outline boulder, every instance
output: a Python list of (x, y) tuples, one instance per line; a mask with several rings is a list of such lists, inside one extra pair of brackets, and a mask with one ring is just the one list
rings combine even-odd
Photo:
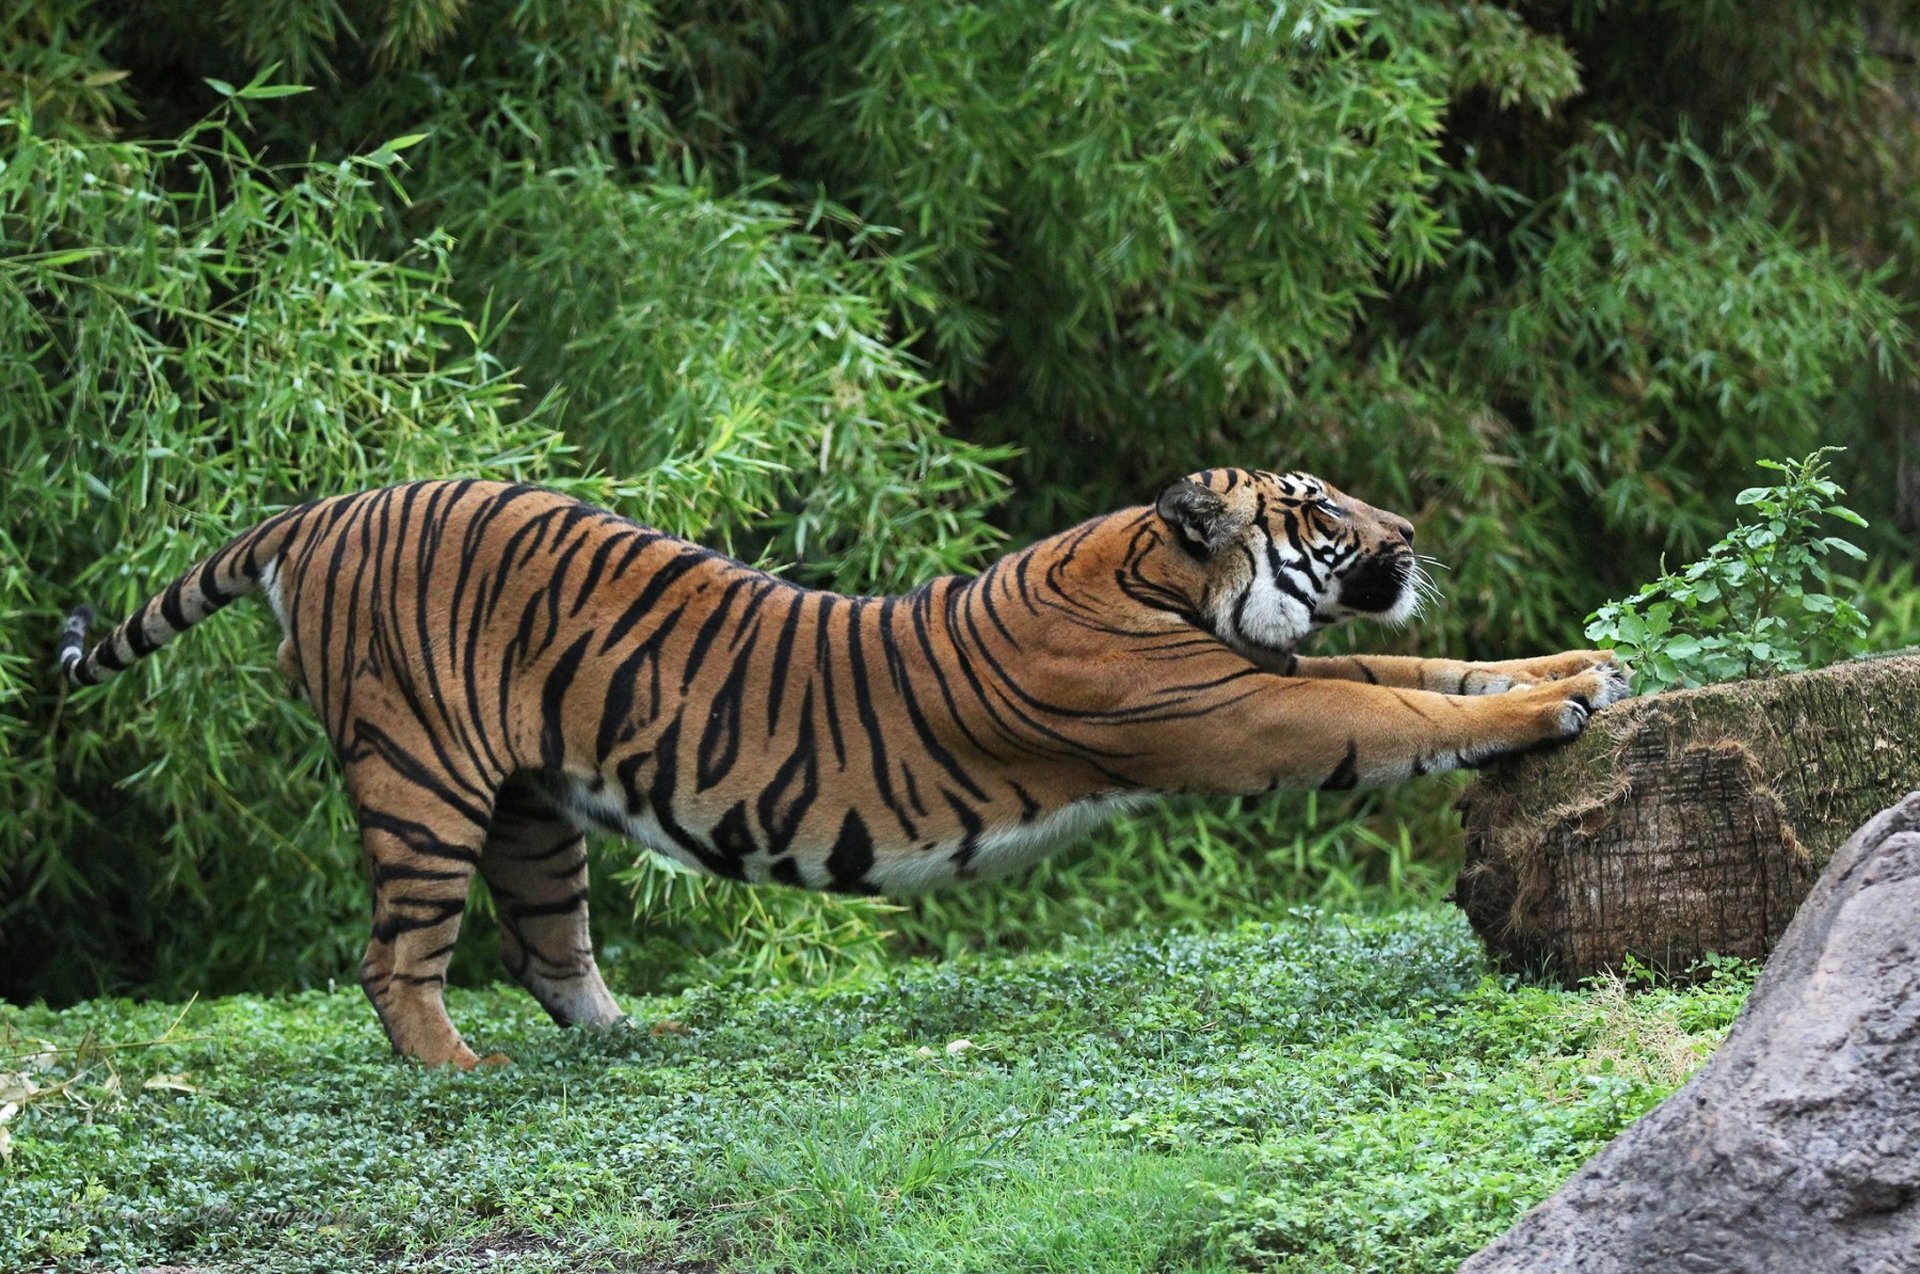
[(1780, 941), (1723, 1045), (1680, 1090), (1626, 1130), (1511, 1230), (1461, 1266), (1461, 1274), (1906, 1274), (1920, 1270), (1920, 791), (1868, 821), (1836, 852)]

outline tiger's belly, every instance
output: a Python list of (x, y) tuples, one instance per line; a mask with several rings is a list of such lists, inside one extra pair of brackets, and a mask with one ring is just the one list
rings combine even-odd
[[(621, 797), (620, 788), (594, 778), (567, 774), (558, 778), (552, 792), (564, 812), (583, 830), (604, 830), (620, 835), (685, 868), (704, 875), (849, 893), (911, 894), (963, 882), (990, 879), (1022, 870), (1146, 798), (1131, 794), (1104, 794), (1084, 798), (1052, 811), (963, 834), (915, 840), (884, 835), (885, 814), (868, 821), (853, 811), (840, 818), (837, 831), (804, 828), (778, 853), (731, 829), (726, 816), (704, 818), (692, 810), (670, 809), (664, 818), (651, 806), (635, 810)], [(850, 845), (849, 826), (863, 829)], [(877, 832), (864, 831), (871, 820)]]

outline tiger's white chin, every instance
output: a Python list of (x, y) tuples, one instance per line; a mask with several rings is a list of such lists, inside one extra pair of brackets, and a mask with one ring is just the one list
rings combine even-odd
[(1422, 598), (1411, 578), (1402, 587), (1400, 594), (1392, 606), (1375, 617), (1380, 622), (1396, 627), (1403, 626), (1417, 616), (1421, 610)]

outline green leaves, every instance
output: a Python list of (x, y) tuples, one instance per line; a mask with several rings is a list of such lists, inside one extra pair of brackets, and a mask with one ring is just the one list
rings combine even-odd
[(1384, 275), (1405, 280), (1441, 260), (1449, 236), (1432, 199), (1441, 168), (1437, 141), (1447, 75), (1427, 45), (1395, 38), (1391, 23), (1365, 10), (1319, 2), (1281, 12), (1266, 4), (1156, 6), (1152, 4), (929, 6), (878, 1), (850, 7), (814, 60), (823, 88), (789, 107), (784, 125), (807, 144), (822, 177), (869, 218), (902, 227), (938, 291), (934, 308), (908, 314), (932, 333), (937, 372), (964, 392), (980, 388), (990, 364), (1008, 362), (1032, 421), (1139, 417), (1143, 396), (1160, 411), (1209, 418), (1275, 393), (1301, 364), (1341, 344)]
[[(587, 463), (611, 472), (624, 507), (655, 526), (720, 544), (743, 556), (793, 564), (804, 577), (862, 591), (910, 588), (932, 575), (970, 569), (1001, 537), (986, 521), (1003, 488), (993, 466), (1006, 453), (954, 438), (935, 409), (924, 370), (891, 336), (877, 294), (898, 281), (902, 265), (805, 234), (792, 211), (762, 198), (720, 195), (700, 181), (659, 174), (643, 185), (622, 180), (604, 164), (583, 164), (522, 178), (457, 229), (477, 244), (468, 254), (468, 287), (515, 298), (521, 308), (502, 325), (498, 352), (521, 367), (533, 391), (552, 395), (554, 417), (580, 445)], [(843, 210), (821, 205), (814, 212), (864, 239), (884, 242), (889, 232), (852, 223)]]
[(377, 168), (390, 168), (399, 162), (399, 152), (412, 147), (427, 139), (428, 133), (414, 133), (392, 139), (368, 154), (358, 157), (358, 162)]
[(269, 100), (293, 96), (312, 91), (311, 86), (291, 83), (274, 83), (270, 82), (279, 69), (278, 64), (266, 66), (253, 80), (238, 89), (230, 83), (214, 77), (207, 77), (204, 82), (223, 98), (247, 100)]
[(1851, 600), (1824, 590), (1835, 582), (1824, 559), (1834, 553), (1860, 560), (1865, 552), (1843, 538), (1810, 534), (1818, 518), (1828, 515), (1861, 527), (1866, 520), (1833, 500), (1844, 492), (1826, 475), (1826, 456), (1841, 449), (1824, 447), (1796, 462), (1760, 461), (1783, 478), (1777, 486), (1743, 489), (1735, 499), (1765, 520), (1739, 524), (1700, 560), (1645, 586), (1630, 598), (1603, 606), (1588, 618), (1586, 637), (1616, 651), (1632, 669), (1637, 690), (1650, 692), (1799, 670), (1862, 652), (1867, 619)]

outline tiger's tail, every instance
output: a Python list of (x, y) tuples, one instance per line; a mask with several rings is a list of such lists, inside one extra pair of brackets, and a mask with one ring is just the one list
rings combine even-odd
[(260, 590), (270, 579), (293, 524), (311, 505), (289, 510), (246, 532), (175, 579), (165, 591), (149, 599), (138, 611), (87, 651), (86, 634), (96, 615), (91, 605), (78, 606), (68, 615), (56, 649), (56, 666), (71, 684), (85, 686), (104, 682), (235, 600)]

